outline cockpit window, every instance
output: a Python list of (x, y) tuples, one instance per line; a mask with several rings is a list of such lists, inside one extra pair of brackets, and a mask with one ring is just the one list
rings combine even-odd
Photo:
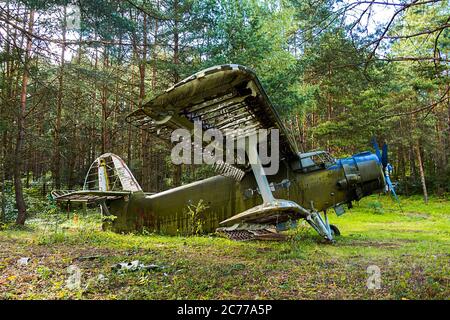
[(307, 153), (299, 154), (300, 159), (301, 171), (308, 172), (327, 168), (335, 163), (335, 159), (327, 152), (323, 151), (316, 151)]

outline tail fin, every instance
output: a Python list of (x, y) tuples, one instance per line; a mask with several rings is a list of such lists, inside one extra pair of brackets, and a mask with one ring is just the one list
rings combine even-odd
[(142, 191), (141, 187), (123, 160), (117, 155), (110, 153), (105, 153), (97, 158), (91, 165), (85, 178), (83, 190), (115, 191), (129, 191), (133, 192)]
[(141, 188), (129, 169), (122, 159), (116, 155), (111, 153), (106, 153), (97, 158), (91, 165), (85, 178), (83, 190), (55, 190), (51, 192), (53, 199), (59, 202), (79, 202), (98, 203), (102, 204), (102, 209), (108, 211), (105, 203), (106, 200), (114, 200), (126, 197), (133, 192), (142, 192)]

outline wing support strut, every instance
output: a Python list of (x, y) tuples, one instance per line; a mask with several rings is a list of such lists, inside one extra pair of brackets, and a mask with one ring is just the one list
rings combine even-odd
[(263, 200), (264, 204), (271, 204), (275, 202), (275, 199), (273, 195), (262, 165), (261, 160), (258, 154), (257, 145), (256, 134), (253, 135), (246, 138), (245, 147), (253, 173)]

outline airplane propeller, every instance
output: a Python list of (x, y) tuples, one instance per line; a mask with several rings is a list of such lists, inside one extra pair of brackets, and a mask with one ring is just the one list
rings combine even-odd
[(399, 203), (399, 199), (395, 191), (395, 189), (390, 178), (390, 173), (391, 173), (393, 169), (391, 165), (388, 161), (388, 146), (385, 142), (382, 147), (382, 151), (380, 151), (380, 148), (374, 136), (372, 139), (372, 143), (375, 150), (375, 152), (383, 167), (383, 171), (386, 183), (388, 185), (388, 189), (392, 194), (397, 201)]

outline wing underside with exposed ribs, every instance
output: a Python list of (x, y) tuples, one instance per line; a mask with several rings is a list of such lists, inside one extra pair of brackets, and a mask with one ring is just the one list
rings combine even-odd
[[(170, 141), (172, 131), (180, 128), (194, 131), (194, 121), (201, 121), (203, 130), (218, 129), (225, 138), (234, 140), (254, 134), (260, 129), (279, 129), (280, 154), (287, 158), (296, 157), (297, 151), (277, 112), (271, 103), (254, 72), (245, 67), (237, 65), (223, 65), (207, 69), (193, 75), (178, 83), (147, 103), (141, 108), (132, 113), (127, 117), (127, 121), (137, 127), (166, 140)], [(238, 177), (242, 167), (221, 163), (216, 163), (215, 168), (223, 173), (234, 171)]]

